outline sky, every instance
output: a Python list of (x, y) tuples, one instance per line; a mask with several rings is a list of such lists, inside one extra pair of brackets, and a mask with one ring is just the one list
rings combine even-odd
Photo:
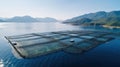
[(34, 17), (51, 17), (55, 18), (59, 20), (63, 20), (68, 19), (73, 17), (82, 15), (87, 13), (91, 13), (91, 12), (93, 13), (99, 11), (106, 11), (108, 12), (116, 10), (120, 10), (120, 0), (0, 0), (0, 17), (4, 17), (4, 18), (17, 16), (21, 16), (28, 15)]

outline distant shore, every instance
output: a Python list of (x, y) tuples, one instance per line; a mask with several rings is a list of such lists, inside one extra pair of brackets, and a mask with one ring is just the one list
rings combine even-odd
[(103, 27), (112, 28), (120, 28), (120, 26), (113, 26), (103, 25)]
[[(100, 26), (108, 28), (120, 28), (120, 26), (115, 26), (103, 25), (99, 25), (99, 24), (96, 26)], [(82, 24), (84, 25), (79, 24), (67, 23), (69, 24), (77, 26), (93, 26), (95, 25), (90, 25), (88, 24), (89, 25), (85, 24), (87, 25)]]

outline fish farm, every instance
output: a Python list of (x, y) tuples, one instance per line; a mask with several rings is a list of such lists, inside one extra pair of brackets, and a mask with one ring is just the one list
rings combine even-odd
[(89, 51), (94, 48), (104, 43), (108, 43), (107, 42), (112, 40), (116, 37), (118, 37), (118, 34), (109, 32), (97, 31), (59, 31), (57, 32), (53, 32), (37, 33), (33, 33), (20, 35), (10, 36), (5, 36), (5, 37), (11, 45), (13, 54), (16, 56), (14, 57), (21, 58), (31, 58), (40, 56), (48, 54), (59, 51), (61, 51), (61, 50), (68, 53), (82, 54), (83, 53)]

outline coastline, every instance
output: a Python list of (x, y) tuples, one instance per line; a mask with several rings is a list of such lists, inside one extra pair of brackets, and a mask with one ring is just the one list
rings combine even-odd
[(112, 28), (120, 28), (120, 26), (114, 26), (102, 25), (103, 27)]
[[(110, 29), (115, 28), (120, 28), (120, 26), (114, 26), (104, 25), (100, 25), (103, 27), (108, 28), (112, 28)], [(74, 24), (70, 23), (64, 23), (67, 24), (78, 26), (95, 26), (93, 25), (88, 25), (86, 24), (87, 25), (82, 24), (84, 25), (80, 24), (82, 25), (78, 24)]]

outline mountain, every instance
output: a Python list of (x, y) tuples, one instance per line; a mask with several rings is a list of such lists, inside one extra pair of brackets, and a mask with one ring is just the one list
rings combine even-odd
[[(55, 19), (54, 18), (46, 17), (46, 18), (34, 18), (30, 16), (16, 16), (11, 18), (1, 18), (1, 22), (5, 21), (5, 22), (57, 22), (58, 20)], [(2, 20), (4, 20), (2, 21)]]
[(85, 14), (81, 16), (74, 17), (70, 19), (66, 20), (67, 21), (74, 21), (84, 18), (94, 19), (95, 20), (96, 19), (103, 18), (107, 16), (107, 13), (103, 11), (101, 11), (99, 12), (93, 13)]
[(111, 11), (113, 12), (109, 12), (107, 16), (108, 17), (120, 17), (120, 11)]
[(110, 17), (106, 18), (102, 18), (95, 21), (92, 21), (92, 23), (102, 24), (102, 25), (115, 26), (120, 26), (120, 17)]
[[(85, 25), (83, 24), (91, 25), (96, 24), (101, 25), (105, 25), (116, 26), (120, 26), (120, 11), (110, 11), (112, 12), (98, 11), (100, 12), (86, 14), (80, 16), (74, 17), (70, 19), (64, 21), (64, 23), (69, 23), (77, 25)], [(88, 21), (89, 18), (90, 22), (85, 23), (87, 22), (83, 22), (82, 18), (83, 19), (84, 19), (84, 21)], [(86, 19), (83, 18), (88, 18)]]
[(47, 17), (45, 18), (35, 18), (39, 21), (44, 22), (55, 22), (59, 21), (53, 18)]
[(4, 21), (11, 22), (37, 22), (39, 21), (29, 16), (22, 16), (24, 17), (15, 16), (15, 17), (7, 19)]
[(72, 20), (72, 23), (68, 21), (69, 22), (63, 22), (65, 23), (69, 23), (75, 25), (87, 24), (91, 22), (93, 20), (88, 18), (87, 18), (83, 18), (75, 21), (74, 20), (74, 24)]
[(0, 22), (6, 22), (4, 20), (0, 19)]
[(67, 21), (75, 21), (83, 18), (87, 18), (95, 20), (102, 18), (113, 17), (120, 17), (120, 11), (114, 11), (110, 12), (100, 11), (99, 12), (86, 14), (80, 16), (74, 17), (70, 19), (66, 20)]

